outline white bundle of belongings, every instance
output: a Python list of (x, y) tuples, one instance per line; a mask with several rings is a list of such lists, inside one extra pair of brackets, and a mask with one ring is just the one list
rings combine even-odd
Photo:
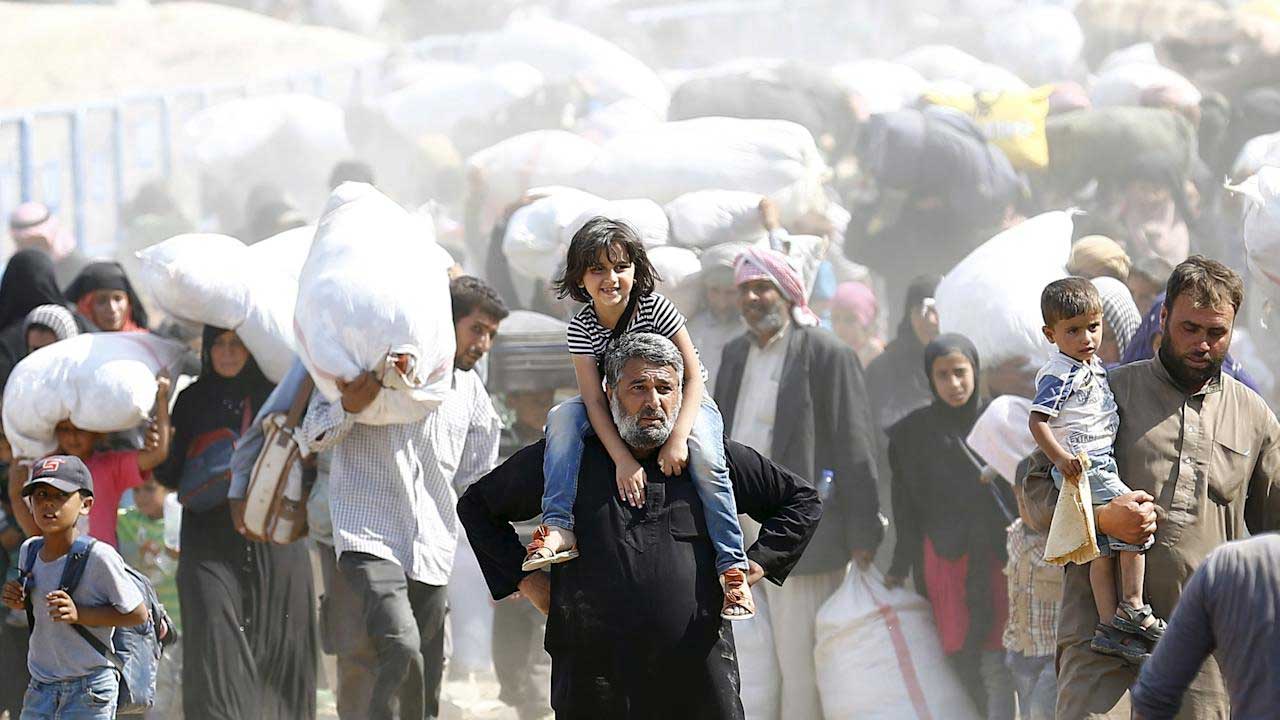
[(729, 242), (741, 242), (753, 244), (765, 238), (767, 234), (762, 222), (759, 206), (763, 197), (760, 193), (722, 190), (703, 190), (684, 194), (667, 203), (665, 209), (670, 225), (671, 242), (681, 246), (702, 249)]
[(1079, 60), (1084, 44), (1084, 36), (1079, 23), (1068, 8), (1050, 5), (1029, 5), (1012, 9), (986, 24), (984, 40), (989, 54), (994, 61), (1032, 84), (1052, 83), (1071, 77)]
[(568, 187), (552, 186), (531, 189), (529, 194), (540, 198), (516, 211), (509, 218), (503, 240), (503, 251), (513, 272), (523, 277), (549, 283), (563, 264), (570, 236), (566, 237), (565, 230), (587, 210), (601, 205), (606, 201), (595, 195)]
[(663, 205), (688, 192), (713, 189), (748, 191), (768, 195), (777, 204), (784, 223), (810, 211), (823, 211), (827, 205), (824, 183), (831, 174), (808, 129), (788, 121), (705, 117), (666, 123), (618, 136), (601, 146), (596, 157), (571, 184), (606, 198), (649, 198)]
[(374, 426), (418, 421), (439, 405), (451, 385), (455, 341), (446, 262), (427, 226), (368, 184), (350, 182), (340, 185), (331, 195), (300, 277), (295, 320), (299, 354), (320, 391), (329, 401), (340, 401), (339, 380), (349, 382), (367, 372), (373, 372), (383, 387), (375, 401), (358, 416), (356, 421)]
[(1036, 216), (997, 235), (973, 251), (944, 277), (937, 288), (936, 298), (941, 331), (963, 334), (973, 342), (985, 366), (993, 367), (1012, 359), (1024, 359), (1038, 366), (1052, 348), (1042, 332), (1043, 324), (1040, 306), (1040, 297), (1044, 287), (1052, 281), (1065, 277), (1073, 230), (1072, 215), (1067, 211), (1053, 211)]
[(1017, 471), (1018, 465), (1036, 450), (1036, 445), (1030, 433), (1029, 426), (1031, 403), (1027, 398), (1011, 395), (1003, 395), (992, 400), (975, 423), (965, 442), (984, 462), (993, 468), (1010, 484), (1018, 482)]
[(608, 201), (602, 201), (599, 205), (586, 209), (564, 229), (562, 238), (566, 249), (575, 233), (594, 217), (603, 217), (627, 223), (638, 233), (645, 248), (650, 250), (668, 244), (670, 232), (669, 221), (662, 207), (651, 200), (640, 198)]
[(775, 650), (772, 627), (769, 617), (768, 598), (768, 589), (758, 585), (754, 591), (757, 610), (755, 617), (748, 620), (735, 622), (733, 628), (734, 641), (740, 673), (740, 693), (746, 720), (780, 720), (786, 716), (780, 713), (781, 683), (782, 674)]
[(913, 104), (925, 90), (928, 82), (918, 71), (906, 65), (879, 59), (865, 59), (856, 61), (838, 64), (830, 69), (836, 83), (861, 99), (863, 109), (868, 115), (891, 112)]
[(815, 659), (819, 689), (825, 720), (901, 720), (905, 718), (945, 718), (949, 720), (976, 720), (977, 715), (965, 690), (958, 682), (942, 650), (934, 624), (932, 608), (926, 599), (905, 588), (887, 589), (879, 569), (860, 570), (852, 566), (840, 588), (824, 604), (817, 615)]
[(475, 178), (469, 192), (483, 192), (484, 227), (490, 227), (500, 211), (532, 188), (557, 185), (576, 186), (576, 180), (595, 160), (599, 152), (599, 146), (580, 136), (563, 130), (538, 130), (514, 136), (473, 154), (466, 161), (468, 177)]
[(450, 134), (459, 122), (470, 120), (485, 120), (514, 101), (526, 97), (543, 86), (543, 75), (526, 63), (503, 63), (488, 69), (453, 63), (426, 63), (420, 78), (411, 84), (384, 96), (376, 103), (388, 121), (407, 137), (415, 139), (431, 133)]
[(573, 81), (593, 100), (606, 104), (629, 98), (640, 100), (654, 112), (665, 117), (670, 94), (661, 79), (644, 63), (615, 44), (576, 26), (547, 18), (531, 17), (513, 21), (500, 32), (483, 35), (472, 47), (471, 59), (481, 65), (505, 62), (528, 62), (543, 73), (548, 84)]
[(163, 312), (179, 320), (233, 330), (238, 334), (267, 378), (278, 383), (293, 361), (295, 345), (292, 323), (299, 273), (316, 228), (312, 226), (292, 229), (249, 247), (226, 235), (196, 233), (176, 236), (137, 253), (141, 266), (140, 281)]
[(178, 143), (201, 170), (223, 188), (240, 190), (260, 184), (275, 185), (297, 202), (304, 214), (311, 215), (319, 209), (325, 197), (321, 187), (314, 179), (326, 177), (337, 163), (352, 156), (353, 151), (347, 135), (344, 110), (337, 104), (305, 94), (282, 94), (237, 99), (211, 106), (193, 115), (183, 126), (184, 142)]
[(1247, 199), (1242, 229), (1249, 268), (1258, 279), (1263, 281), (1261, 286), (1268, 297), (1275, 299), (1280, 298), (1280, 167), (1268, 166), (1238, 185), (1229, 188)]
[(148, 333), (118, 332), (84, 334), (38, 349), (18, 363), (5, 386), (3, 401), (3, 422), (5, 434), (16, 458), (30, 459), (43, 457), (56, 449), (55, 425), (68, 419), (79, 429), (104, 433), (129, 430), (146, 421), (152, 412), (157, 390), (156, 375), (174, 373), (185, 351), (185, 346)]

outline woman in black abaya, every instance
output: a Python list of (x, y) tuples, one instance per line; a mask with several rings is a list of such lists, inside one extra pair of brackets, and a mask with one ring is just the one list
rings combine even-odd
[[(284, 546), (250, 542), (236, 532), (224, 494), (216, 500), (197, 500), (189, 493), (185, 500), (177, 581), (184, 622), (182, 689), (185, 716), (205, 720), (306, 720), (315, 717), (316, 649), (311, 566), (305, 546), (300, 543)], [(201, 377), (179, 395), (171, 418), (175, 432), (168, 461), (155, 471), (162, 484), (179, 489), (185, 472), (195, 472), (189, 461), (214, 444), (241, 435), (273, 389), (235, 333), (210, 326), (204, 329)]]

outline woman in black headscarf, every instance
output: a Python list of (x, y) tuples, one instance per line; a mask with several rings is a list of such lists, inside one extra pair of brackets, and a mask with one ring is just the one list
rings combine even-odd
[(920, 276), (913, 280), (908, 289), (903, 317), (899, 323), (896, 335), (881, 355), (871, 362), (867, 369), (866, 383), (874, 417), (879, 428), (885, 430), (913, 410), (928, 404), (931, 398), (928, 381), (919, 372), (925, 345), (938, 334), (938, 318), (932, 302), (940, 278), (936, 276)]
[(148, 318), (145, 308), (121, 265), (113, 261), (94, 262), (85, 267), (66, 289), (66, 299), (73, 303), (80, 312), (91, 321), (97, 330), (105, 332), (131, 332), (148, 331)]
[[(315, 717), (316, 654), (312, 575), (308, 553), (301, 543), (283, 546), (250, 542), (235, 531), (224, 489), (191, 493), (190, 482), (178, 496), (184, 503), (177, 582), (182, 610), (184, 661), (182, 676), (183, 703), (186, 717), (225, 720), (289, 720)], [(160, 483), (179, 490), (186, 474), (196, 473), (201, 459), (219, 442), (233, 441), (244, 432), (273, 389), (235, 332), (207, 326), (203, 335), (201, 376), (178, 396), (171, 420), (175, 432), (168, 461), (155, 470)]]
[(933, 396), (932, 403), (911, 413), (889, 429), (889, 459), (892, 472), (892, 501), (897, 540), (886, 583), (899, 586), (910, 572), (918, 589), (931, 603), (943, 648), (983, 716), (1012, 717), (1012, 691), (1008, 682), (995, 692), (997, 676), (1004, 678), (1002, 633), (1007, 615), (1007, 589), (1003, 575), (1006, 529), (1012, 518), (1005, 513), (1016, 505), (1010, 486), (1002, 481), (983, 482), (979, 462), (965, 444), (965, 439), (986, 405), (978, 390), (980, 365), (977, 351), (967, 337), (951, 334), (936, 337), (925, 349), (923, 368)]
[[(57, 286), (53, 262), (45, 251), (37, 249), (26, 249), (15, 253), (10, 259), (0, 282), (0, 389), (7, 379), (14, 365), (27, 354), (26, 336), (23, 329), (26, 316), (35, 308), (42, 305), (58, 305), (70, 308)], [(77, 317), (77, 323), (82, 331), (89, 328), (83, 317)]]

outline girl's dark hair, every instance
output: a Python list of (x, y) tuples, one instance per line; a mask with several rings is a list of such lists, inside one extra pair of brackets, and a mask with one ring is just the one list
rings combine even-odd
[(586, 273), (591, 266), (596, 264), (602, 251), (613, 263), (628, 259), (634, 267), (633, 293), (638, 293), (638, 297), (645, 297), (653, 293), (661, 278), (649, 260), (639, 234), (632, 226), (623, 221), (597, 216), (587, 221), (574, 235), (570, 243), (564, 273), (553, 282), (557, 298), (569, 298), (582, 303), (591, 303), (591, 298), (581, 284)]

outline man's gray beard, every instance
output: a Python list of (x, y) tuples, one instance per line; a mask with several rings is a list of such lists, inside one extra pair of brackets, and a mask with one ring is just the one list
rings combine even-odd
[(660, 447), (666, 442), (674, 428), (675, 419), (679, 414), (682, 400), (678, 399), (672, 413), (666, 416), (662, 425), (650, 427), (639, 425), (643, 411), (633, 416), (627, 416), (622, 408), (616, 392), (610, 399), (611, 413), (620, 436), (629, 447), (638, 450), (649, 450)]
[(765, 335), (772, 336), (782, 329), (788, 323), (787, 309), (785, 305), (776, 306), (749, 327), (756, 335)]

